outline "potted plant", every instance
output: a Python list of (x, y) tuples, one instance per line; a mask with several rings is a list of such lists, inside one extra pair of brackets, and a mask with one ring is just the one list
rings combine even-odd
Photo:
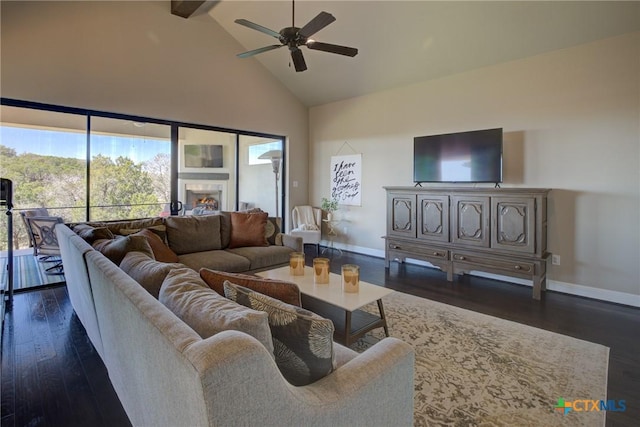
[(338, 202), (336, 199), (332, 199), (322, 198), (322, 202), (321, 207), (323, 210), (327, 211), (327, 220), (330, 221), (333, 219), (333, 212), (337, 210), (338, 208)]

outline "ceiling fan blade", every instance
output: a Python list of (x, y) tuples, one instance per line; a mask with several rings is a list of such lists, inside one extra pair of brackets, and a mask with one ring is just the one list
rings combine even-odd
[(261, 32), (265, 34), (269, 35), (278, 39), (280, 38), (280, 34), (277, 32), (267, 28), (260, 25), (244, 19), (237, 19), (233, 22)]
[(241, 58), (245, 58), (261, 53), (276, 49), (281, 47), (284, 45), (280, 44), (282, 45), (273, 45), (267, 46), (249, 51), (238, 54), (237, 53), (237, 57)]
[(295, 49), (291, 49), (291, 55), (294, 65), (296, 72), (298, 72), (305, 71), (307, 68), (306, 63), (304, 59), (302, 51), (298, 48), (296, 47)]
[(358, 49), (350, 47), (343, 46), (313, 41), (314, 42), (309, 42), (305, 45), (310, 49), (318, 50), (347, 56), (353, 57), (358, 54)]
[(322, 11), (314, 18), (303, 27), (299, 30), (298, 34), (306, 38), (307, 38), (316, 33), (337, 19), (329, 13)]

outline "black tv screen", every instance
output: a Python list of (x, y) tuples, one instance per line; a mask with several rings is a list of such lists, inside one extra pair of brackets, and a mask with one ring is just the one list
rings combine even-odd
[(223, 167), (223, 145), (213, 145), (204, 144), (200, 145), (184, 145), (185, 167), (196, 168), (219, 168)]
[(474, 183), (485, 182), (498, 183), (502, 182), (502, 128), (490, 129), (447, 134), (416, 137), (414, 139), (414, 182), (448, 182), (455, 183), (470, 182)]

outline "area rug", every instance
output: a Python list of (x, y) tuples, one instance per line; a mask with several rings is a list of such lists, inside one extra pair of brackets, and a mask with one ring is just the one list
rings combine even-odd
[[(14, 256), (13, 275), (13, 282), (14, 290), (17, 290), (46, 285), (61, 283), (65, 281), (64, 274), (47, 274), (46, 269), (54, 265), (56, 262), (43, 262), (39, 261), (31, 254), (27, 255), (22, 255)], [(7, 256), (0, 258), (0, 285), (7, 291)]]
[[(603, 426), (605, 422), (605, 411), (566, 411), (556, 408), (560, 402), (572, 402), (576, 400), (606, 400), (607, 373), (609, 348), (604, 346), (398, 292), (383, 298), (391, 336), (399, 338), (414, 347), (415, 356), (414, 426)], [(352, 345), (353, 350), (363, 351), (384, 337), (382, 329), (376, 329)], [(377, 314), (377, 305), (364, 308)]]

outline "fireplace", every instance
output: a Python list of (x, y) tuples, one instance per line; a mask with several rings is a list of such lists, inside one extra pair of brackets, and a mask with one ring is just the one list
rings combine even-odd
[(210, 181), (188, 180), (181, 180), (181, 198), (185, 210), (185, 214), (191, 214), (194, 209), (209, 211), (226, 210), (226, 181)]

